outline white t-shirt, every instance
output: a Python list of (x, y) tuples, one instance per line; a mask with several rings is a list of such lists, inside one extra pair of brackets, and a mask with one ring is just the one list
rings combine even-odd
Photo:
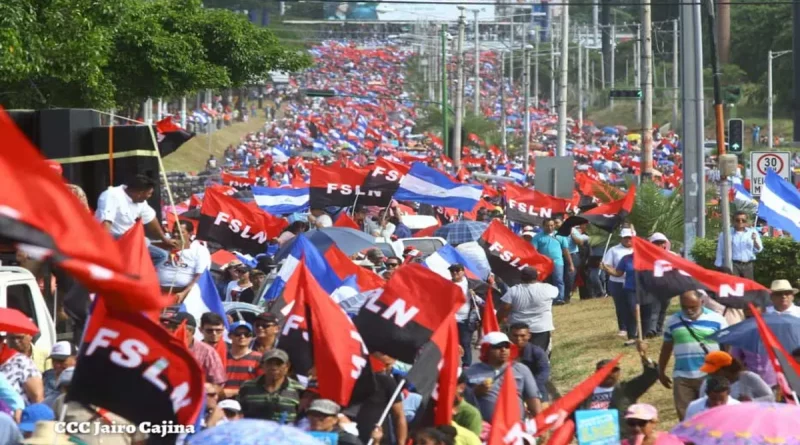
[(209, 251), (205, 245), (198, 241), (193, 241), (188, 248), (173, 254), (170, 254), (165, 262), (158, 265), (157, 270), (159, 281), (162, 286), (166, 286), (185, 287), (193, 280), (196, 274), (201, 274), (210, 268), (211, 264), (211, 256)]
[(238, 281), (235, 280), (228, 283), (226, 290), (225, 301), (228, 302), (235, 301), (232, 299), (243, 291), (253, 286), (250, 284), (243, 287), (238, 284)]
[(333, 222), (331, 218), (328, 214), (323, 214), (317, 217), (316, 218), (316, 227), (321, 228), (331, 227), (333, 226)]
[[(687, 408), (684, 420), (687, 420), (708, 409), (707, 405), (706, 407), (708, 396), (704, 396), (691, 402), (690, 403)], [(729, 395), (726, 405), (737, 405), (742, 403)]]
[(463, 279), (459, 282), (454, 283), (462, 289), (466, 298), (465, 302), (458, 310), (455, 315), (457, 322), (463, 322), (468, 320), (469, 315), (470, 307), (472, 303), (470, 300), (471, 298), (469, 294), (469, 284), (467, 279)]
[(768, 313), (776, 313), (780, 315), (789, 315), (797, 317), (800, 317), (800, 306), (792, 304), (789, 308), (781, 312), (777, 312), (773, 306), (768, 307), (766, 311)]
[[(602, 262), (615, 269), (616, 269), (621, 259), (625, 256), (633, 253), (633, 248), (627, 248), (620, 244), (618, 244), (609, 249), (604, 256)], [(609, 281), (619, 283), (624, 283), (625, 279), (624, 275), (620, 277), (609, 276)]]
[(121, 236), (131, 228), (135, 223), (137, 219), (141, 218), (143, 224), (148, 224), (156, 218), (156, 211), (146, 202), (134, 203), (125, 191), (126, 186), (123, 185), (115, 187), (111, 187), (99, 195), (96, 217), (100, 222), (109, 221), (112, 223), (111, 230), (112, 235), (117, 236)]
[(558, 296), (558, 289), (554, 286), (546, 283), (536, 282), (529, 284), (519, 284), (509, 288), (500, 301), (511, 305), (511, 311), (508, 320), (509, 324), (524, 322), (529, 326), (531, 333), (549, 332), (554, 330), (552, 314), (552, 303)]

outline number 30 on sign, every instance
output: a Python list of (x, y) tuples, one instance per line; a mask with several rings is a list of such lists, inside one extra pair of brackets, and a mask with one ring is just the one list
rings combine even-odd
[(751, 152), (751, 162), (750, 166), (751, 184), (750, 191), (753, 196), (760, 196), (761, 192), (768, 170), (772, 170), (786, 180), (790, 180), (790, 152)]

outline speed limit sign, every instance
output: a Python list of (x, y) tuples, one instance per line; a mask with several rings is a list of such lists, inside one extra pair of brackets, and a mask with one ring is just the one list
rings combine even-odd
[(780, 176), (789, 181), (791, 172), (790, 167), (790, 152), (751, 152), (751, 162), (750, 166), (751, 178), (751, 184), (750, 191), (752, 196), (760, 196), (762, 187), (763, 187), (768, 170), (772, 170)]

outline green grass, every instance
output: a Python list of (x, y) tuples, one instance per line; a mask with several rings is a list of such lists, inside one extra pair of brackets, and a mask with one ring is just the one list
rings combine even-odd
[[(624, 339), (617, 336), (617, 327), (613, 301), (609, 298), (582, 301), (575, 299), (568, 305), (554, 307), (554, 321), (556, 329), (553, 333), (553, 350), (551, 360), (551, 378), (554, 384), (563, 395), (594, 372), (596, 363), (600, 360), (613, 358), (620, 354), (624, 354), (620, 364), (624, 381), (640, 374), (642, 368), (635, 347), (623, 347)], [(673, 403), (672, 392), (657, 382), (639, 401), (652, 404), (659, 409), (661, 429), (667, 431), (678, 423)], [(649, 358), (657, 361), (662, 341), (658, 339), (646, 340)], [(668, 313), (672, 313), (678, 310), (677, 302), (670, 309)]]

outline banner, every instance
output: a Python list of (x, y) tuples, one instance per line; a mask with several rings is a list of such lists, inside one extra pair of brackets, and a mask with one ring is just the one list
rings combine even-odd
[(492, 271), (510, 286), (520, 283), (520, 273), (524, 268), (529, 267), (536, 269), (538, 273), (538, 281), (544, 281), (549, 276), (553, 269), (553, 263), (551, 259), (538, 253), (534, 247), (511, 231), (497, 219), (493, 219), (489, 226), (478, 241), (479, 245), (484, 249)]

